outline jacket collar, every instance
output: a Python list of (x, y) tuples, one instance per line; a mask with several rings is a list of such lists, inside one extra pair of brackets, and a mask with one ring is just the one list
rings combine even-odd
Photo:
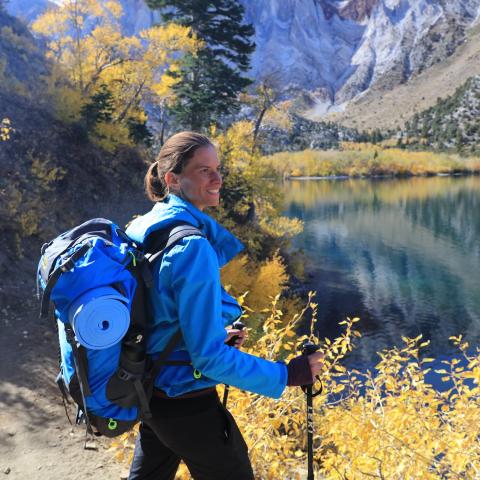
[(216, 252), (220, 266), (221, 267), (227, 263), (235, 256), (244, 249), (243, 245), (234, 235), (208, 215), (197, 208), (189, 202), (173, 194), (169, 194), (169, 196), (162, 202), (157, 203), (151, 211), (163, 218), (165, 217), (183, 221), (190, 223), (200, 229), (205, 235)]

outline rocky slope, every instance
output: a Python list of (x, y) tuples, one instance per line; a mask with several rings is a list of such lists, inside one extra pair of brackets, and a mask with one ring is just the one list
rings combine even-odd
[(334, 123), (330, 123), (319, 121), (312, 121), (296, 115), (291, 115), (290, 120), (291, 126), (287, 129), (269, 125), (265, 125), (260, 129), (259, 136), (261, 140), (262, 150), (262, 154), (269, 155), (279, 152), (292, 151), (301, 151), (307, 149), (335, 149), (339, 147), (340, 142), (347, 141), (358, 141), (365, 140), (360, 132), (354, 129), (345, 128)]

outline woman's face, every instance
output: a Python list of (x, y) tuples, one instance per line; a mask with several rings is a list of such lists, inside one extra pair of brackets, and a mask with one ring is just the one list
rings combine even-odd
[(218, 206), (220, 198), (220, 190), (222, 183), (222, 178), (219, 172), (220, 165), (215, 147), (210, 146), (205, 146), (197, 149), (180, 174), (175, 174), (169, 171), (165, 176), (166, 182), (171, 192), (178, 195), (191, 203), (200, 210), (210, 206)]

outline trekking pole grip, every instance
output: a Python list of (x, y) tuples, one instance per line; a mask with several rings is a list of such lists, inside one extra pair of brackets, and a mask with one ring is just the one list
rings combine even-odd
[[(313, 354), (319, 350), (320, 346), (310, 341), (306, 341), (302, 346), (302, 354), (307, 356)], [(323, 387), (320, 381), (320, 387), (317, 391), (313, 392), (313, 383), (308, 385), (302, 385), (301, 388), (305, 393), (313, 398), (321, 393), (323, 388)], [(316, 379), (320, 380), (317, 374)], [(315, 383), (315, 378), (314, 381)]]
[[(236, 320), (232, 325), (233, 328), (242, 331), (245, 327), (245, 325), (240, 320)], [(234, 335), (226, 344), (233, 347), (238, 339), (239, 337), (238, 335)]]
[[(226, 408), (227, 404), (230, 386), (226, 384), (225, 385), (224, 393), (222, 405)], [(233, 328), (242, 331), (245, 327), (245, 325), (240, 320), (236, 320), (232, 325)], [(238, 335), (234, 335), (226, 344), (232, 347), (236, 344), (235, 343), (239, 337)]]

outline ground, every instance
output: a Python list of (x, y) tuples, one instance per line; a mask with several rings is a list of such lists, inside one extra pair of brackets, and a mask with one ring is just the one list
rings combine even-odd
[[(20, 284), (7, 286), (0, 284), (0, 380), (0, 478), (15, 480), (76, 480), (95, 477), (104, 480), (118, 480), (126, 477), (127, 467), (116, 462), (107, 438), (97, 441), (97, 451), (84, 450), (85, 430), (83, 426), (71, 427), (66, 417), (60, 394), (55, 383), (58, 367), (56, 330), (52, 320), (38, 320), (38, 305), (33, 286)], [(73, 405), (69, 411), (74, 419)], [(23, 296), (17, 295), (22, 290)]]

